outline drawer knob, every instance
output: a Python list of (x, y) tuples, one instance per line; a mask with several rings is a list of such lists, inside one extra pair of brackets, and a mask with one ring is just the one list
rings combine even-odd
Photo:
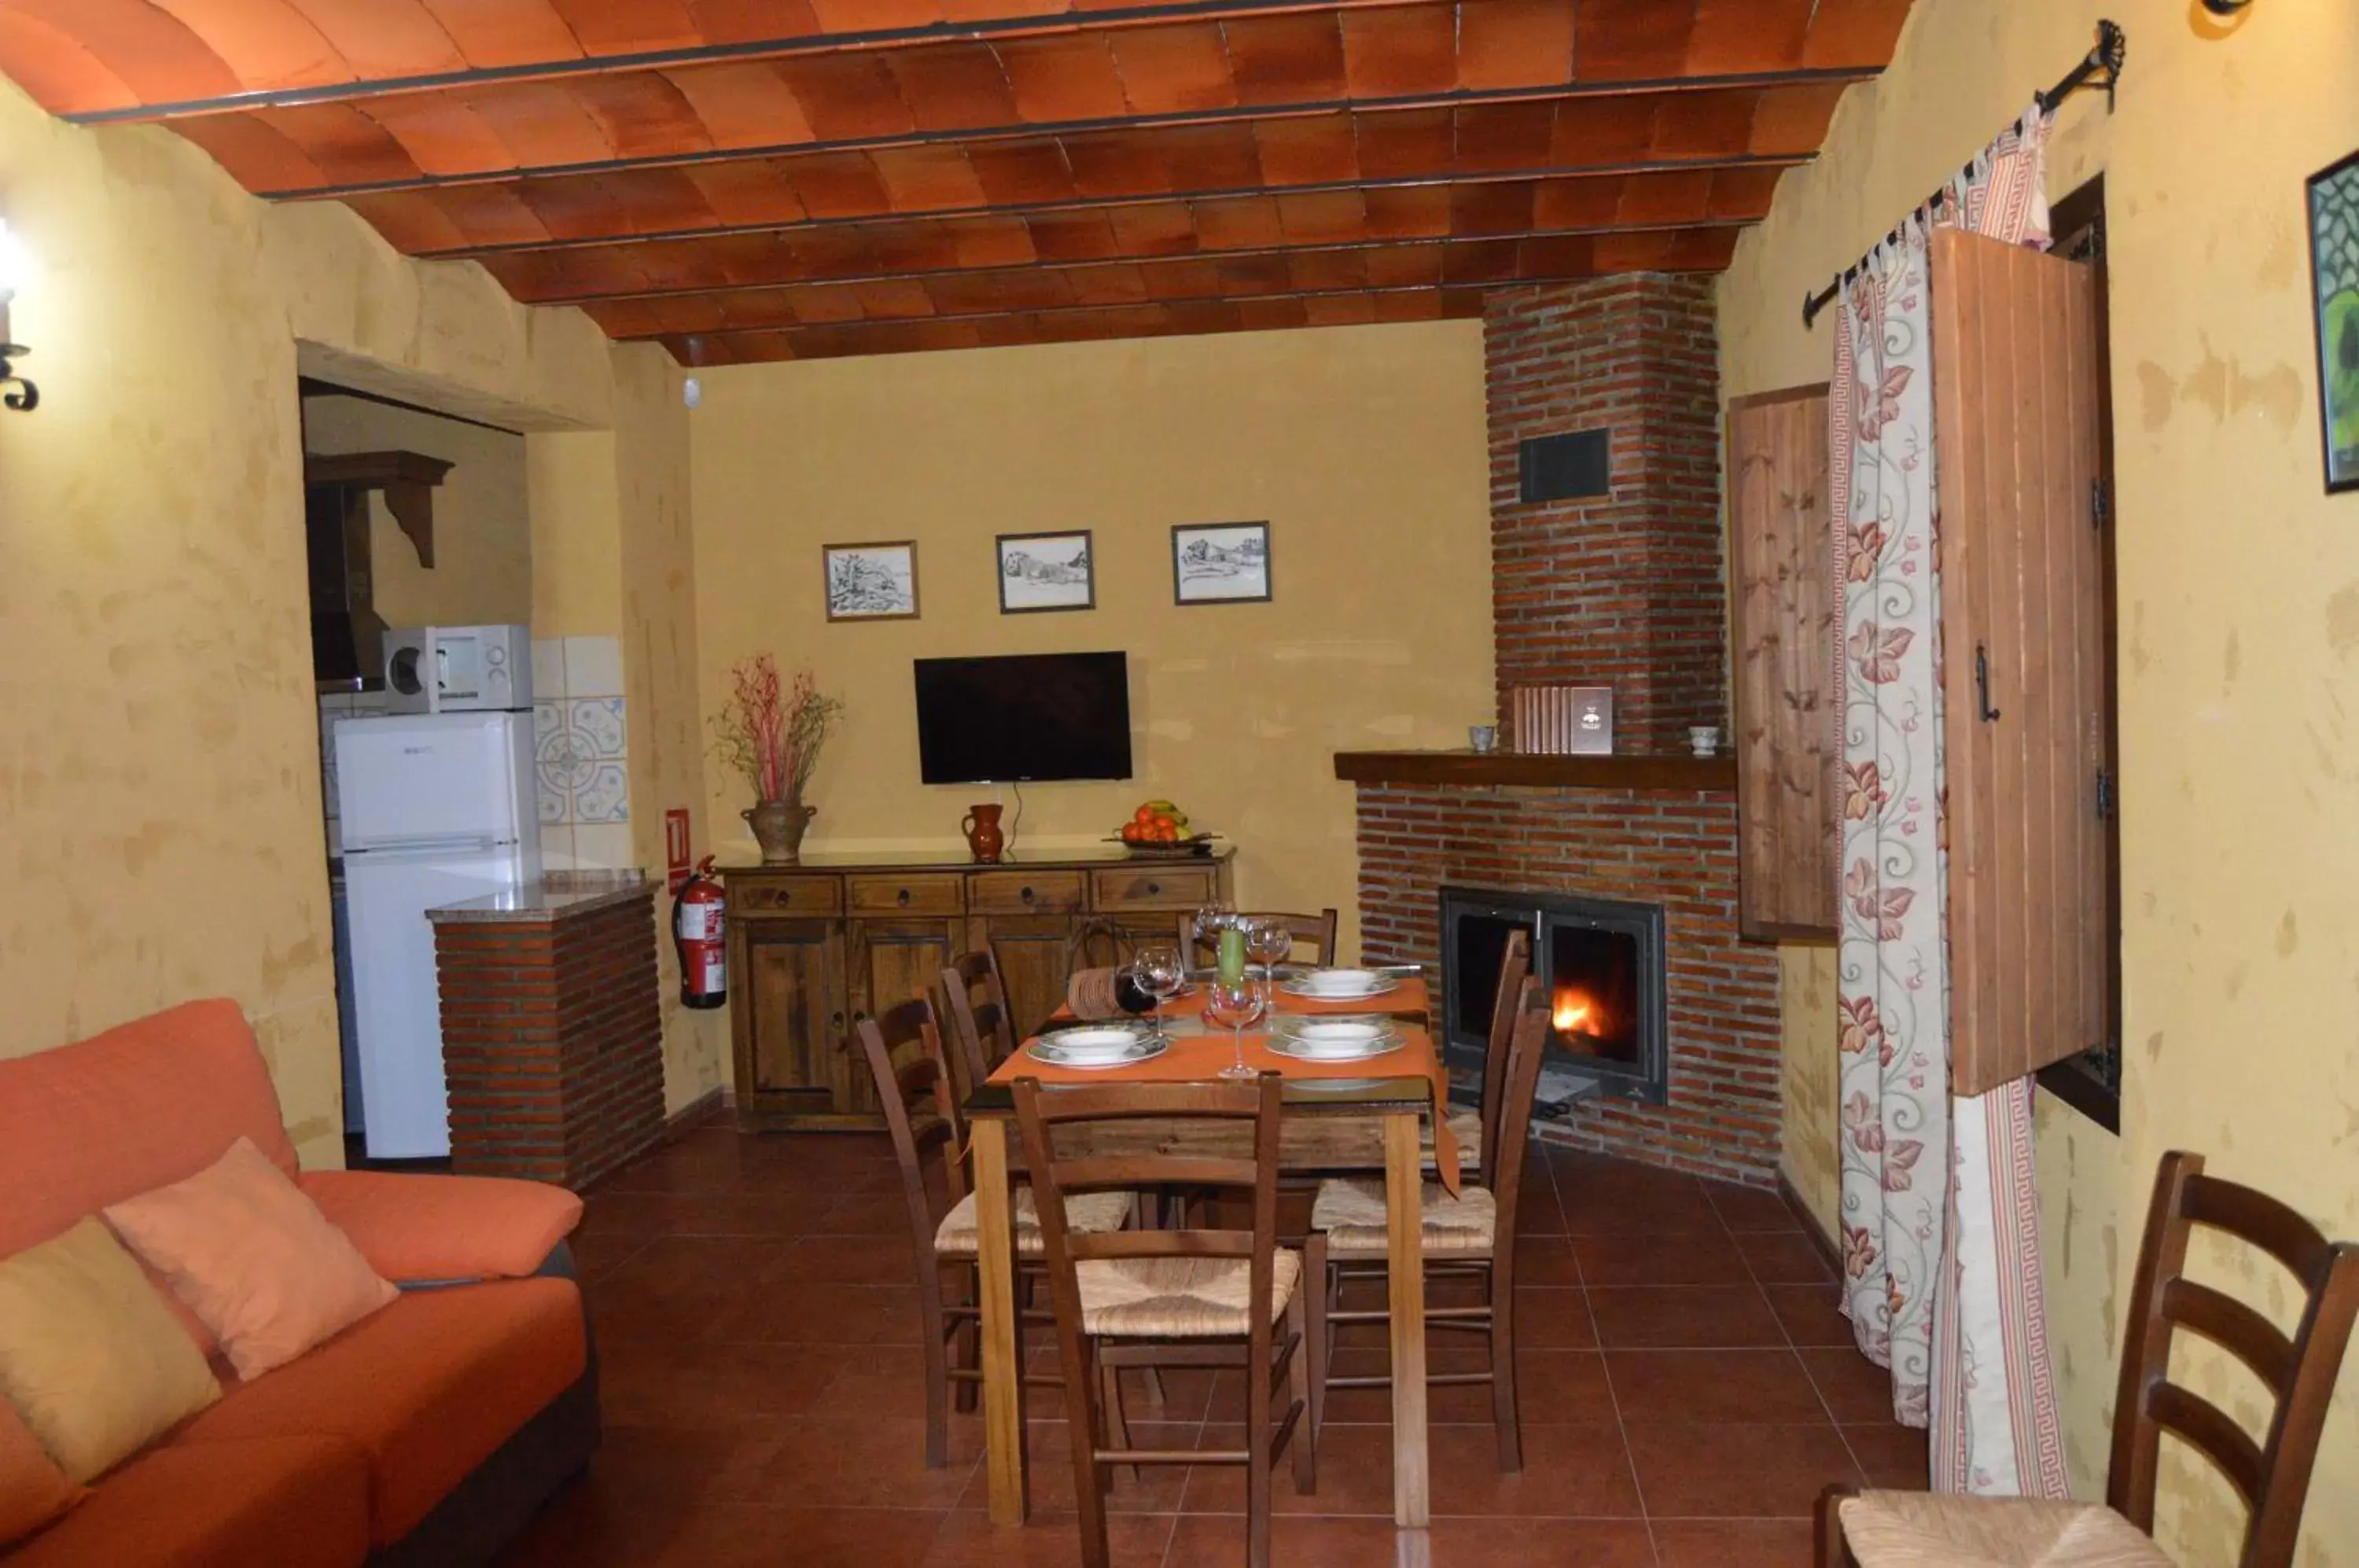
[(1149, 881), (1146, 886), (1146, 891), (1150, 896), (1158, 896), (1162, 890), (1158, 882)]
[(905, 907), (910, 903), (910, 891), (906, 887), (902, 887), (897, 891), (897, 904)]
[(1034, 902), (1036, 897), (1034, 889), (1028, 886), (1024, 886), (1020, 891), (1020, 898), (1022, 901), (1027, 904)]

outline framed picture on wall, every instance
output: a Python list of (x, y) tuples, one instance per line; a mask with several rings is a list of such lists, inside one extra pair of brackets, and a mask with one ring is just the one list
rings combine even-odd
[(999, 603), (1003, 614), (1088, 609), (1094, 607), (1093, 539), (1090, 530), (1073, 532), (1002, 535), (996, 537)]
[(1267, 601), (1272, 599), (1269, 525), (1266, 521), (1203, 525), (1180, 525), (1172, 529), (1175, 602), (1180, 604)]
[(2331, 493), (2359, 489), (2359, 153), (2354, 153), (2308, 180), (2309, 213), (2321, 404), (2326, 488)]
[(829, 621), (918, 618), (919, 605), (915, 541), (904, 540), (823, 545), (826, 616)]

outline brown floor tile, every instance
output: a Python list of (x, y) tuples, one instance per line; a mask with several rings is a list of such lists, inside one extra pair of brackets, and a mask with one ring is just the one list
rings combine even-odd
[(1698, 1180), (1682, 1174), (1623, 1164), (1592, 1161), (1581, 1169), (1559, 1168), (1556, 1186), (1569, 1233), (1577, 1236), (1648, 1231), (1665, 1233), (1701, 1231), (1720, 1232), (1726, 1228)]
[[(1428, 1392), (1430, 1419), (1440, 1421), (1479, 1422), (1493, 1420), (1493, 1393), (1488, 1384), (1431, 1386)], [(1387, 1387), (1370, 1388), (1331, 1388), (1327, 1397), (1327, 1422), (1390, 1424), (1392, 1390)], [(1489, 1367), (1487, 1348), (1445, 1345), (1428, 1349), (1430, 1372), (1482, 1372)], [(1332, 1360), (1331, 1376), (1382, 1376), (1388, 1370), (1389, 1357), (1385, 1351), (1370, 1348), (1340, 1349)], [(1242, 1379), (1231, 1375), (1212, 1405), (1212, 1420), (1226, 1421), (1242, 1421)]]
[(1496, 1430), (1488, 1426), (1437, 1426), (1430, 1429), (1431, 1499), (1436, 1515), (1637, 1518), (1641, 1506), (1620, 1430), (1610, 1424), (1543, 1424), (1526, 1420), (1521, 1430), (1522, 1469), (1510, 1475), (1500, 1470)]
[(633, 1337), (599, 1345), (600, 1401), (605, 1420), (613, 1423), (678, 1430), (734, 1432), (755, 1417), (805, 1414), (833, 1399), (832, 1386), (842, 1373), (844, 1353), (841, 1348), (700, 1341), (669, 1342)]
[(1678, 1520), (1657, 1519), (1651, 1522), (1660, 1568), (1814, 1568), (1814, 1530), (1810, 1521), (1790, 1519), (1735, 1520)]
[[(926, 1377), (921, 1346), (913, 1344), (897, 1345), (782, 1345), (760, 1347), (785, 1354), (819, 1356), (832, 1368), (819, 1403), (821, 1410), (840, 1413), (846, 1419), (887, 1418), (922, 1418), (926, 1409)], [(1033, 1396), (1053, 1406), (1056, 1390), (1032, 1390)], [(780, 1410), (778, 1414), (805, 1414), (805, 1410)], [(972, 1420), (975, 1417), (953, 1415), (953, 1420)]]
[(643, 1249), (588, 1286), (584, 1292), (596, 1337), (601, 1344), (644, 1336), (665, 1344), (718, 1337), (732, 1315), (762, 1294), (761, 1279), (782, 1243), (773, 1239), (662, 1236), (650, 1240)]
[(1526, 1184), (1521, 1190), (1515, 1222), (1515, 1234), (1519, 1236), (1568, 1235), (1564, 1215), (1553, 1189), (1544, 1181)]
[(500, 1561), (511, 1568), (599, 1568), (659, 1561), (706, 1510), (705, 1493), (712, 1477), (734, 1453), (737, 1438), (724, 1433), (655, 1431), (609, 1422), (589, 1472), (557, 1494), (526, 1527)]
[(1838, 1287), (1823, 1282), (1796, 1285), (1769, 1284), (1761, 1288), (1791, 1342), (1799, 1346), (1852, 1346), (1856, 1343), (1850, 1322), (1840, 1311)]
[[(1389, 1519), (1330, 1519), (1277, 1516), (1272, 1520), (1271, 1560), (1288, 1568), (1375, 1568), (1394, 1562), (1394, 1530)], [(1246, 1558), (1246, 1527), (1243, 1516), (1197, 1514), (1179, 1519), (1162, 1568), (1234, 1568)]]
[(1525, 1424), (1586, 1424), (1613, 1422), (1618, 1419), (1603, 1357), (1594, 1351), (1543, 1349), (1519, 1345), (1517, 1353), (1517, 1388), (1519, 1417)]
[(924, 1465), (924, 1421), (907, 1418), (853, 1418), (845, 1411), (822, 1415), (770, 1418), (750, 1423), (726, 1464), (711, 1483), (709, 1496), (723, 1500), (788, 1507), (948, 1509), (956, 1505), (977, 1469), (984, 1447), (981, 1422), (954, 1422), (951, 1428), (949, 1464), (936, 1470)]
[[(1320, 1433), (1317, 1494), (1306, 1497), (1294, 1491), (1290, 1448), (1278, 1456), (1272, 1487), (1275, 1513), (1391, 1515), (1391, 1433), (1388, 1426), (1338, 1424)], [(1181, 1514), (1242, 1514), (1245, 1505), (1246, 1476), (1243, 1465), (1197, 1465), (1189, 1471)], [(1207, 1449), (1241, 1449), (1246, 1441), (1243, 1423), (1207, 1422), (1196, 1445)]]
[(1832, 1281), (1834, 1276), (1808, 1236), (1799, 1230), (1788, 1232), (1748, 1233), (1736, 1236), (1736, 1241), (1755, 1276), (1763, 1284), (1806, 1284)]
[(1549, 1287), (1530, 1288), (1518, 1287), (1516, 1292), (1514, 1334), (1519, 1347), (1549, 1349), (1592, 1349), (1599, 1343), (1587, 1296), (1583, 1291)]
[(1707, 1181), (1702, 1184), (1704, 1192), (1728, 1228), (1734, 1232), (1777, 1232), (1804, 1230), (1802, 1222), (1779, 1192), (1773, 1189), (1754, 1188), (1725, 1182)]
[[(1027, 1430), (1027, 1450), (1029, 1506), (1035, 1514), (1070, 1515), (1077, 1506), (1076, 1482), (1066, 1423), (1034, 1421)], [(1189, 1465), (1142, 1465), (1135, 1481), (1125, 1467), (1117, 1467), (1105, 1502), (1109, 1513), (1171, 1514), (1177, 1511), (1191, 1469)], [(1201, 1425), (1149, 1423), (1134, 1419), (1131, 1425), (1132, 1445), (1144, 1448), (1185, 1449), (1200, 1446)], [(970, 1511), (988, 1509), (988, 1467), (976, 1465), (959, 1507)]]
[(1870, 1486), (1924, 1489), (1930, 1484), (1927, 1433), (1887, 1421), (1843, 1426), (1841, 1430)]
[[(1041, 1512), (1037, 1508), (1021, 1528), (994, 1527), (985, 1513), (974, 1510), (956, 1510), (945, 1518), (923, 1562), (923, 1568), (1080, 1568), (1082, 1562), (1078, 1520), (1071, 1515)], [(1114, 1568), (1157, 1568), (1163, 1561), (1176, 1522), (1172, 1516), (1118, 1514), (1108, 1518), (1107, 1535)]]
[(1641, 1519), (1495, 1519), (1437, 1518), (1429, 1534), (1433, 1568), (1651, 1568), (1656, 1562), (1646, 1522)]
[(815, 1190), (688, 1192), (621, 1192), (595, 1194), (586, 1202), (582, 1236), (786, 1236), (806, 1233), (840, 1200), (840, 1194)]
[(1748, 1282), (1752, 1277), (1735, 1241), (1724, 1232), (1663, 1234), (1642, 1233), (1575, 1236), (1572, 1244), (1586, 1283), (1591, 1288), (1650, 1285), (1734, 1285)]
[(915, 1345), (921, 1343), (921, 1316), (914, 1286), (766, 1281), (765, 1287), (733, 1300), (718, 1334), (723, 1337), (766, 1343), (860, 1345), (898, 1344)]
[[(774, 1267), (778, 1278), (850, 1285), (914, 1286), (917, 1276), (912, 1251), (913, 1242), (906, 1224), (900, 1231), (889, 1234), (809, 1235), (791, 1238), (779, 1254)], [(946, 1291), (961, 1275), (956, 1269), (943, 1272)]]
[(1518, 1286), (1554, 1287), (1579, 1287), (1584, 1283), (1570, 1239), (1563, 1236), (1525, 1236), (1516, 1239), (1513, 1278)]
[(1890, 1370), (1879, 1367), (1852, 1347), (1802, 1350), (1799, 1355), (1835, 1421), (1846, 1423), (1888, 1423), (1894, 1421), (1892, 1379)]
[(1675, 1421), (1693, 1422), (1805, 1422), (1826, 1418), (1819, 1395), (1791, 1349), (1694, 1350), (1618, 1350), (1604, 1353), (1617, 1406), (1625, 1421)]
[(1861, 1479), (1841, 1435), (1832, 1425), (1708, 1424), (1626, 1421), (1624, 1431), (1650, 1517), (1661, 1518), (1807, 1518), (1824, 1486), (1833, 1483), (1855, 1484)]
[(1788, 1343), (1784, 1331), (1757, 1286), (1748, 1284), (1734, 1286), (1661, 1286), (1600, 1288), (1589, 1291), (1589, 1303), (1600, 1344), (1609, 1348), (1722, 1348), (1781, 1346)]
[(578, 1232), (567, 1241), (575, 1262), (578, 1276), (585, 1283), (604, 1277), (645, 1249), (653, 1238), (646, 1236), (614, 1235), (587, 1236)]

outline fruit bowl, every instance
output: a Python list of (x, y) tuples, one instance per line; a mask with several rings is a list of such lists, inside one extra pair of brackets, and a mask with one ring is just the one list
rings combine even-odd
[(1111, 835), (1105, 842), (1122, 844), (1131, 858), (1157, 860), (1168, 860), (1210, 856), (1218, 835), (1207, 833), (1169, 842), (1131, 842)]

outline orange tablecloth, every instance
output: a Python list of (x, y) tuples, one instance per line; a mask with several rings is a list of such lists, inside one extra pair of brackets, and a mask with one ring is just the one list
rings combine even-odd
[[(1401, 1079), (1424, 1076), (1433, 1088), (1429, 1117), (1434, 1133), (1437, 1169), (1451, 1194), (1459, 1192), (1459, 1150), (1447, 1124), (1448, 1078), (1429, 1030), (1404, 1024), (1404, 1045), (1397, 1051), (1376, 1058), (1343, 1062), (1313, 1062), (1270, 1051), (1267, 1030), (1248, 1030), (1243, 1037), (1243, 1059), (1250, 1068), (1274, 1071), (1289, 1079)], [(1236, 1058), (1230, 1032), (1206, 1022), (1202, 1035), (1174, 1035), (1167, 1051), (1145, 1062), (1115, 1069), (1073, 1069), (1044, 1063), (1021, 1048), (993, 1071), (989, 1082), (1004, 1085), (1026, 1076), (1049, 1083), (1198, 1082), (1213, 1079)], [(1279, 1014), (1395, 1014), (1427, 1011), (1429, 996), (1422, 979), (1411, 979), (1382, 996), (1345, 1003), (1318, 1001), (1278, 994)], [(1171, 1018), (1200, 1017), (1203, 1002), (1199, 995), (1180, 997), (1165, 1009)]]

